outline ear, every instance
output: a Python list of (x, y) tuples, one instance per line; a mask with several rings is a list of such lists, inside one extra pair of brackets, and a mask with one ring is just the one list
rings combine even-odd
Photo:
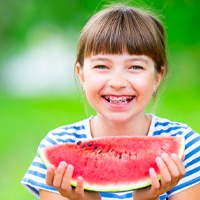
[(165, 71), (165, 67), (163, 66), (162, 65), (161, 70), (159, 73), (157, 71), (155, 75), (154, 88), (153, 87), (154, 91), (156, 91), (160, 84), (162, 79), (163, 79), (163, 78)]
[(76, 72), (78, 76), (81, 86), (84, 87), (84, 81), (85, 83), (84, 79), (84, 76), (83, 69), (78, 61), (76, 64)]

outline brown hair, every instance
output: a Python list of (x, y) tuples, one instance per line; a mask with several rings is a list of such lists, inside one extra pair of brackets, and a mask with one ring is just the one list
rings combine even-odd
[(116, 5), (111, 5), (100, 11), (93, 16), (91, 18), (85, 26), (82, 31), (80, 37), (77, 50), (77, 58), (76, 62), (79, 62), (82, 67), (85, 59), (84, 58), (94, 55), (107, 53), (110, 54), (120, 54), (126, 51), (130, 54), (145, 55), (149, 56), (154, 60), (155, 64), (155, 68), (158, 73), (161, 72), (161, 66), (165, 66), (165, 72), (167, 72), (167, 64), (165, 38), (165, 31), (160, 21), (154, 16), (148, 12), (132, 7), (120, 4)]

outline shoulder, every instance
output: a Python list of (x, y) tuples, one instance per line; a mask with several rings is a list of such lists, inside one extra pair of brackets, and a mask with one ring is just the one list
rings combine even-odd
[(154, 115), (152, 115), (152, 135), (163, 135), (176, 136), (180, 136), (185, 137), (185, 139), (191, 136), (192, 135), (197, 136), (195, 137), (200, 137), (200, 135), (193, 130), (192, 129), (191, 127), (186, 124), (174, 121), (172, 121), (166, 118), (162, 118)]
[(156, 136), (158, 135), (163, 136), (161, 135), (176, 136), (180, 136), (184, 138), (185, 140), (185, 155), (186, 161), (190, 156), (190, 158), (195, 156), (199, 157), (197, 160), (200, 162), (200, 138), (200, 134), (194, 131), (191, 127), (186, 124), (181, 123), (177, 122), (170, 121), (169, 119), (161, 118), (156, 116), (152, 116), (152, 127), (153, 125), (152, 131), (152, 135)]
[(59, 144), (64, 143), (73, 143), (79, 140), (85, 139), (91, 137), (89, 121), (90, 121), (91, 117), (90, 118), (84, 119), (80, 121), (70, 124), (58, 127), (50, 131), (44, 138), (41, 142), (39, 147), (43, 147), (46, 146)]

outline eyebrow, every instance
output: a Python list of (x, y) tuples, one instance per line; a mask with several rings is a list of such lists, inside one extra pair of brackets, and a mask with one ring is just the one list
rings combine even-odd
[(91, 62), (96, 61), (111, 61), (111, 60), (107, 58), (95, 57), (91, 59)]
[[(148, 64), (148, 60), (144, 58), (140, 57), (132, 57), (134, 58), (129, 58), (124, 61), (126, 62), (133, 61), (136, 62), (134, 61), (146, 62), (144, 63)], [(94, 61), (109, 61), (110, 63), (111, 59), (102, 57), (95, 57), (91, 59), (92, 63)]]
[(141, 57), (142, 58), (131, 58), (126, 60), (129, 61), (135, 61), (146, 62), (144, 63), (148, 64), (148, 60)]

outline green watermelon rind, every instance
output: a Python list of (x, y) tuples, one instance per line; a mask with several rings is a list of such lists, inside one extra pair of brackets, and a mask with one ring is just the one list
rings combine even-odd
[[(102, 192), (122, 192), (134, 190), (147, 187), (151, 185), (151, 181), (148, 177), (148, 179), (141, 181), (140, 180), (137, 184), (136, 182), (120, 184), (108, 184), (105, 186), (107, 187), (96, 184), (97, 185), (93, 184), (94, 185), (89, 184), (86, 182), (84, 182), (84, 189), (89, 191)], [(70, 184), (75, 187), (76, 187), (76, 181), (72, 180)], [(159, 181), (161, 178), (159, 175), (158, 177)]]
[[(104, 192), (121, 192), (134, 190), (147, 187), (151, 185), (151, 181), (150, 178), (148, 178), (146, 179), (140, 180), (140, 181), (136, 183), (137, 182), (118, 184), (114, 184), (106, 185), (106, 187), (98, 184), (90, 184), (86, 182), (88, 181), (84, 181), (84, 189), (89, 191)], [(44, 148), (39, 148), (38, 151), (40, 157), (42, 161), (47, 168), (50, 164), (48, 160), (47, 160), (44, 152)], [(180, 137), (181, 139), (180, 147), (178, 155), (179, 159), (183, 159), (184, 155), (185, 145), (185, 141), (183, 137)], [(70, 183), (72, 187), (73, 186), (76, 187), (76, 180), (72, 179)], [(158, 173), (158, 180), (161, 180), (161, 177)]]

